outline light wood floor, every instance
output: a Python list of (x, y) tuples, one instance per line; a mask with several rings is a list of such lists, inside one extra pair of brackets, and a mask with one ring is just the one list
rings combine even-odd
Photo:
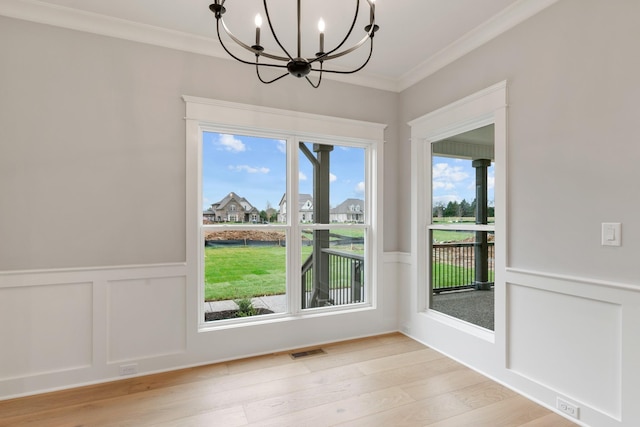
[(574, 424), (401, 334), (381, 336), (321, 346), (326, 353), (294, 359), (287, 352), (171, 372), (128, 379), (115, 382), (0, 402), (0, 426), (253, 426), (382, 426), (386, 427), (407, 426), (491, 426), (562, 427)]

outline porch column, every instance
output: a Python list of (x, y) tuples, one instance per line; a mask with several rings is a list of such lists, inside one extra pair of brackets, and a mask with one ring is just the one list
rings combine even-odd
[[(472, 161), (472, 165), (476, 170), (476, 224), (488, 224), (488, 218), (487, 205), (488, 203), (488, 184), (487, 169), (491, 164), (491, 160), (487, 159), (477, 159)], [(475, 236), (474, 252), (475, 264), (475, 272), (474, 285), (476, 290), (491, 290), (491, 284), (488, 280), (488, 250), (487, 231), (476, 231)]]
[[(330, 220), (330, 152), (333, 151), (333, 145), (313, 144), (313, 150), (316, 154), (316, 161), (314, 168), (313, 211), (313, 222), (317, 224), (329, 224)], [(313, 266), (314, 290), (310, 305), (312, 307), (324, 306), (330, 301), (329, 289), (329, 255), (322, 250), (330, 247), (329, 234), (329, 230), (313, 230)]]

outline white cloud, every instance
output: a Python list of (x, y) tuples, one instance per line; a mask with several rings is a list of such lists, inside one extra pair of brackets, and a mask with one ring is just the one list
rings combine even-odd
[(257, 173), (266, 174), (270, 172), (270, 169), (265, 167), (253, 167), (246, 165), (229, 165), (229, 169), (238, 172), (245, 172), (253, 174)]
[(301, 181), (305, 181), (307, 180), (307, 176), (302, 172), (300, 170), (299, 175), (299, 180)]
[[(468, 182), (470, 175), (462, 166), (455, 166), (445, 163), (437, 163), (433, 165), (432, 176), (432, 185), (434, 191), (454, 191), (462, 185), (464, 189), (468, 186), (474, 187), (474, 182)], [(460, 200), (460, 197), (450, 195), (448, 196), (440, 196), (446, 198), (445, 205), (449, 201)]]
[(278, 141), (278, 143), (277, 147), (280, 152), (286, 154), (286, 141), (282, 140), (280, 141)]
[(446, 163), (438, 163), (433, 166), (433, 180), (440, 180), (452, 182), (460, 182), (465, 180), (469, 178), (469, 174), (464, 171), (463, 167), (456, 166), (452, 166)]
[(338, 179), (337, 176), (332, 173), (330, 173), (330, 182), (334, 182)]
[(436, 190), (450, 190), (455, 189), (455, 185), (451, 182), (435, 181), (437, 182), (433, 182), (433, 189)]
[(360, 194), (364, 194), (365, 190), (365, 184), (364, 182), (360, 182), (356, 185), (355, 189), (356, 193)]
[(491, 175), (487, 177), (487, 181), (488, 187), (489, 190), (494, 189), (495, 183), (495, 176), (491, 176)]
[(218, 143), (224, 150), (234, 152), (242, 152), (246, 151), (246, 147), (244, 143), (232, 135), (226, 134), (220, 134), (218, 141)]

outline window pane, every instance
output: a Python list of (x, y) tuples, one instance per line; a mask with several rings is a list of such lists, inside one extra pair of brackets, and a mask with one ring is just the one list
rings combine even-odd
[[(263, 224), (275, 224), (278, 220), (278, 204), (286, 189), (286, 142), (265, 138), (204, 132), (202, 152), (202, 181), (204, 255), (204, 296), (205, 320), (216, 320), (286, 311), (286, 250), (284, 229), (269, 229)], [(257, 225), (251, 229), (221, 229), (215, 227), (222, 224), (233, 225)]]
[(278, 221), (278, 205), (286, 189), (286, 142), (272, 139), (205, 132), (203, 133), (202, 176), (203, 223), (207, 224), (224, 223), (243, 223), (256, 224), (273, 223)]
[(494, 223), (494, 180), (495, 176), (493, 158), (493, 124), (482, 128), (476, 129), (432, 144), (432, 213), (433, 223), (476, 223), (481, 224)]
[(352, 229), (303, 230), (301, 255), (302, 263), (302, 308), (312, 308), (326, 306), (350, 304), (364, 302), (366, 298), (364, 254), (365, 242), (365, 228)]
[(324, 224), (335, 223), (365, 223), (365, 149), (338, 145), (315, 144), (306, 142), (299, 145), (299, 205), (297, 214), (299, 222)]
[[(430, 233), (431, 251), (430, 255), (432, 296), (430, 300), (430, 308), (490, 330), (494, 330), (494, 232), (486, 230), (488, 224), (494, 224), (494, 124), (443, 139), (432, 144), (432, 225), (446, 225), (446, 229), (432, 229)], [(460, 230), (463, 226), (477, 230)]]
[(286, 308), (285, 294), (286, 288), (286, 243), (284, 230), (267, 230), (258, 228), (254, 230), (204, 230), (205, 247), (204, 252), (205, 313), (205, 320), (217, 320), (263, 314), (284, 312)]
[(494, 330), (494, 295), (493, 291), (494, 275), (494, 233), (485, 231), (453, 231), (432, 230), (431, 261), (431, 286), (433, 294), (431, 301), (431, 308), (485, 328), (490, 330)]

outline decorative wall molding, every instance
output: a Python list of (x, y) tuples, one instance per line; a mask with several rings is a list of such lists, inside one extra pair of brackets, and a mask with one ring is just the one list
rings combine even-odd
[(546, 8), (557, 2), (559, 0), (521, 0), (514, 4), (443, 49), (403, 75), (399, 81), (397, 91), (400, 92), (419, 82), (460, 58), (490, 41)]
[[(138, 23), (34, 0), (0, 0), (0, 15), (45, 24), (153, 45), (230, 60), (218, 43), (214, 43), (215, 39)], [(338, 74), (327, 74), (325, 78), (387, 91), (400, 92), (432, 74), (510, 29), (559, 0), (520, 0), (486, 22), (468, 33), (405, 74), (398, 80), (362, 73), (356, 75), (342, 76)]]

